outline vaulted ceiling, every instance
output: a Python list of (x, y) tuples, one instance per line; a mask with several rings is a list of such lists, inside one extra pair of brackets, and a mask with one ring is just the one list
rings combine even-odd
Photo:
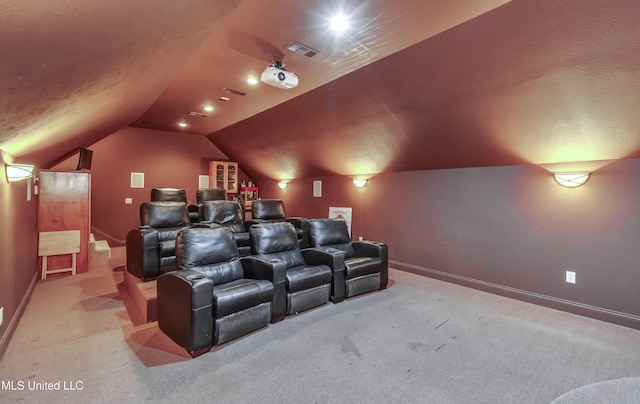
[[(19, 160), (45, 167), (80, 147), (87, 147), (126, 125), (205, 136), (255, 178), (287, 179), (326, 175), (349, 175), (412, 170), (521, 164), (543, 164), (640, 157), (640, 3), (634, 0), (457, 0), (337, 1), (321, 0), (188, 0), (145, 3), (116, 0), (109, 2), (11, 0), (2, 5), (0, 23), (0, 148)], [(257, 77), (273, 61), (281, 61), (301, 79), (294, 90), (246, 83), (247, 76)], [(329, 17), (339, 9), (351, 19), (351, 27), (339, 34), (329, 30)], [(318, 52), (313, 58), (298, 54), (286, 48), (293, 40)]]

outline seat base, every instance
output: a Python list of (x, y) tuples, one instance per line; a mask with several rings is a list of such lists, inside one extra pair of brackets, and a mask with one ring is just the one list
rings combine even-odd
[(317, 287), (287, 294), (287, 314), (294, 314), (328, 303), (330, 296), (331, 289), (330, 284), (326, 284)]
[(134, 315), (130, 314), (130, 317), (134, 317), (141, 316), (143, 322), (150, 322), (157, 321), (157, 281), (155, 280), (145, 282), (127, 271), (124, 271), (124, 284), (126, 292), (129, 296), (130, 300), (133, 304), (132, 309), (136, 312)]
[(214, 329), (214, 337), (213, 344), (218, 345), (250, 333), (254, 331), (267, 326), (271, 320), (271, 302), (266, 302), (215, 320)]
[(374, 274), (370, 274), (347, 280), (346, 283), (346, 297), (352, 297), (361, 294), (380, 289), (380, 273), (376, 273)]

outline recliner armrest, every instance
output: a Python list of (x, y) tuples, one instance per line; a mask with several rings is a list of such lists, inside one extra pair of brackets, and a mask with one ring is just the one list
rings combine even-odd
[(168, 299), (168, 304), (185, 304), (189, 302), (191, 308), (200, 308), (213, 304), (213, 281), (201, 272), (193, 270), (186, 269), (166, 273), (158, 277), (157, 284), (157, 293), (158, 303), (162, 299)]
[(359, 257), (376, 257), (380, 259), (380, 289), (386, 289), (388, 282), (388, 247), (385, 243), (370, 241), (360, 241), (352, 243), (355, 253)]
[(272, 322), (276, 322), (282, 320), (286, 313), (286, 278), (287, 264), (285, 261), (273, 258), (262, 258), (259, 256), (247, 256), (239, 258), (243, 268), (245, 277), (253, 279), (265, 279), (271, 281), (274, 285), (274, 296), (272, 304)]
[(187, 349), (191, 356), (196, 356), (209, 350), (213, 344), (213, 281), (200, 272), (192, 270), (181, 270), (159, 275), (157, 282), (157, 299), (158, 321), (159, 328), (174, 341)]
[(294, 225), (294, 227), (299, 228), (306, 232), (308, 232), (310, 227), (309, 221), (307, 218), (301, 217), (290, 217), (286, 219), (286, 221)]
[(159, 270), (160, 266), (158, 248), (159, 242), (158, 235), (158, 231), (148, 226), (140, 226), (136, 229), (132, 230), (127, 234), (126, 241), (126, 254), (127, 268), (128, 272), (143, 280), (156, 277), (160, 275)]
[(356, 255), (360, 257), (377, 257), (383, 259), (387, 259), (387, 245), (383, 243), (371, 241), (357, 241), (352, 243)]
[(334, 303), (338, 303), (344, 300), (346, 294), (345, 285), (345, 252), (335, 248), (327, 247), (320, 247), (318, 248), (309, 248), (301, 250), (301, 252), (307, 265), (326, 265), (330, 267), (333, 273), (331, 298)]

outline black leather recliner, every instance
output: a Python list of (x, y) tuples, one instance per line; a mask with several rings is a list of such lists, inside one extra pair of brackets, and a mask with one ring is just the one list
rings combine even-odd
[(283, 201), (279, 199), (259, 199), (251, 202), (251, 207), (252, 219), (245, 222), (249, 228), (254, 224), (261, 223), (289, 222), (294, 226), (299, 242), (299, 247), (303, 249), (310, 246), (309, 242), (308, 233), (309, 228), (308, 219), (301, 217), (287, 217)]
[(344, 252), (344, 266), (331, 267), (334, 271), (333, 287), (334, 293), (333, 298), (334, 302), (341, 300), (340, 295), (343, 290), (343, 297), (350, 297), (378, 289), (386, 289), (388, 282), (388, 248), (386, 244), (377, 242), (367, 241), (352, 242), (345, 221), (333, 219), (310, 219), (309, 223), (310, 229), (309, 234), (312, 247), (322, 249), (335, 254), (336, 250)]
[(206, 201), (219, 200), (227, 200), (227, 195), (225, 189), (209, 188), (201, 188), (196, 190), (196, 201), (199, 206)]
[(199, 217), (199, 221), (205, 221), (204, 216), (202, 211), (202, 207), (203, 203), (207, 201), (222, 200), (227, 200), (227, 194), (224, 189), (210, 188), (200, 188), (196, 190), (196, 200)]
[(271, 281), (250, 279), (243, 268), (232, 232), (229, 228), (221, 227), (211, 228), (199, 227), (182, 230), (178, 235), (176, 243), (177, 264), (180, 270), (161, 275), (157, 281), (157, 304), (159, 328), (177, 344), (186, 348), (190, 355), (194, 357), (209, 351), (211, 347), (234, 339), (266, 326), (271, 322), (272, 304), (274, 296), (274, 286)]
[(300, 312), (327, 303), (330, 297), (332, 275), (331, 268), (320, 260), (316, 255), (331, 256), (319, 250), (300, 250), (295, 229), (291, 223), (282, 222), (255, 224), (249, 229), (252, 246), (252, 255), (241, 259), (247, 272), (254, 278), (267, 279), (273, 283), (275, 288), (272, 317), (273, 322), (282, 320), (286, 315)]
[(145, 281), (152, 279), (168, 271), (175, 270), (175, 240), (179, 231), (191, 224), (185, 202), (146, 202), (140, 205), (140, 219), (141, 225), (127, 234), (126, 241), (126, 259), (128, 272)]
[(198, 207), (195, 205), (188, 204), (186, 193), (185, 189), (175, 188), (152, 188), (150, 195), (150, 202), (182, 202), (187, 204), (187, 209), (189, 214), (190, 222), (193, 223), (197, 223), (199, 220), (199, 216)]
[(239, 256), (245, 256), (251, 253), (250, 237), (245, 225), (243, 218), (242, 209), (239, 203), (234, 201), (219, 200), (204, 201), (201, 207), (201, 222), (207, 222), (221, 225), (231, 229), (239, 251)]

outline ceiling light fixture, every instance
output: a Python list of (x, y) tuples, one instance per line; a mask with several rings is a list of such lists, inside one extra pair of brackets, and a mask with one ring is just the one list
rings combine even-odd
[(554, 173), (554, 178), (557, 183), (565, 187), (573, 188), (578, 187), (584, 184), (588, 180), (590, 176), (590, 172), (565, 172), (563, 173)]
[(249, 76), (247, 79), (247, 83), (251, 85), (255, 85), (258, 84), (259, 80), (256, 78), (252, 76)]
[(333, 31), (338, 32), (338, 33), (343, 32), (350, 28), (350, 24), (349, 20), (344, 14), (340, 13), (336, 15), (331, 19), (330, 26)]
[(179, 126), (183, 128), (188, 126), (187, 123), (183, 122), (179, 122), (178, 125)]
[(214, 110), (213, 106), (207, 105), (203, 107), (203, 110), (208, 112), (212, 112)]

